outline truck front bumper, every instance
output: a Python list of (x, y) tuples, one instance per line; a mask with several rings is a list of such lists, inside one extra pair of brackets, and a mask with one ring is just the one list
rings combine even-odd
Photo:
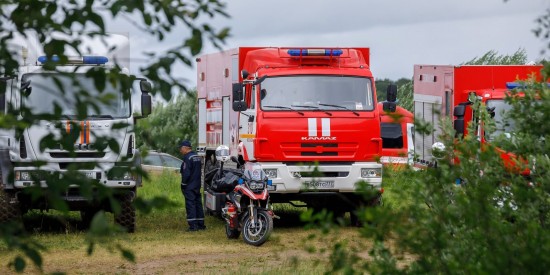
[(358, 187), (358, 182), (364, 181), (374, 189), (380, 190), (382, 181), (382, 164), (373, 162), (359, 162), (343, 164), (320, 164), (317, 166), (295, 165), (290, 165), (280, 162), (261, 162), (262, 168), (267, 174), (273, 183), (269, 193), (289, 193), (312, 192), (356, 192)]
[[(62, 179), (66, 171), (43, 170), (33, 169), (33, 167), (23, 167), (17, 168), (14, 168), (14, 188), (23, 188), (33, 186), (39, 182), (41, 187), (46, 188), (48, 185), (48, 181), (55, 181), (57, 178)], [(80, 173), (85, 177), (97, 181), (97, 183), (109, 188), (132, 188), (136, 186), (137, 182), (135, 178), (127, 172), (115, 178), (108, 178), (106, 172), (99, 170), (81, 170), (77, 172)], [(70, 183), (70, 187), (78, 187), (80, 183)], [(58, 177), (55, 176), (55, 172), (59, 172)]]

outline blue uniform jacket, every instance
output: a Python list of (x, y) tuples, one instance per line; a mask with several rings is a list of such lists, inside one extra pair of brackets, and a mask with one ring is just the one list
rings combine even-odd
[(183, 156), (183, 162), (180, 168), (180, 172), (182, 176), (182, 184), (187, 186), (187, 188), (195, 188), (200, 189), (201, 177), (201, 157), (196, 154), (195, 152), (191, 151)]

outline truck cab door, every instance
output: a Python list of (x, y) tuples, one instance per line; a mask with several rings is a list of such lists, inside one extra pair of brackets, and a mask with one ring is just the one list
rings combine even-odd
[(241, 111), (239, 114), (239, 140), (241, 144), (242, 148), (242, 154), (245, 161), (250, 161), (255, 160), (254, 153), (254, 140), (256, 132), (256, 95), (256, 87), (252, 86), (250, 97), (250, 101), (247, 101), (248, 107), (245, 111)]

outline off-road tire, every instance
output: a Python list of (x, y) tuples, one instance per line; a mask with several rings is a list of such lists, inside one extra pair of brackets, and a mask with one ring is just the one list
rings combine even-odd
[(258, 236), (258, 239), (253, 239), (252, 234), (258, 232), (250, 232), (250, 228), (251, 224), (250, 220), (246, 215), (244, 218), (243, 229), (242, 227), (243, 234), (243, 238), (244, 242), (250, 245), (259, 246), (266, 242), (270, 235), (273, 229), (273, 221), (271, 215), (267, 211), (263, 210), (258, 210), (257, 215), (258, 219), (262, 225), (261, 230)]
[(21, 213), (19, 207), (19, 203), (10, 203), (12, 196), (8, 193), (6, 193), (2, 190), (0, 190), (0, 223), (2, 223), (17, 220), (21, 218)]
[(125, 228), (128, 233), (135, 233), (136, 213), (135, 208), (132, 203), (134, 197), (134, 193), (128, 192), (120, 197), (120, 201), (121, 211), (119, 214), (115, 214), (115, 223)]
[(237, 229), (231, 229), (227, 223), (225, 224), (226, 234), (226, 235), (228, 239), (238, 239), (240, 235), (240, 231)]

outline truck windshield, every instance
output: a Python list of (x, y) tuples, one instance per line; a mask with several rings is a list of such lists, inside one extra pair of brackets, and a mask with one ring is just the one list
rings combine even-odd
[(61, 115), (72, 118), (77, 115), (76, 105), (79, 94), (85, 93), (89, 94), (82, 101), (99, 96), (112, 95), (111, 99), (106, 102), (94, 101), (98, 108), (88, 107), (87, 112), (89, 118), (103, 119), (122, 118), (126, 118), (130, 116), (130, 99), (123, 99), (123, 93), (109, 83), (106, 83), (105, 89), (101, 92), (97, 90), (93, 79), (83, 74), (74, 74), (72, 76), (48, 73), (34, 73), (22, 75), (25, 81), (30, 81), (31, 92), (25, 97), (23, 97), (23, 105), (31, 110), (33, 114), (54, 114), (54, 103), (58, 105), (62, 111)]
[(486, 104), (488, 109), (494, 108), (494, 119), (496, 126), (495, 131), (491, 133), (486, 133), (487, 140), (492, 140), (499, 136), (504, 135), (509, 137), (515, 130), (515, 126), (514, 121), (506, 116), (506, 112), (512, 109), (512, 106), (505, 102), (505, 101), (501, 99), (499, 100), (488, 100)]
[(260, 94), (262, 111), (277, 111), (286, 110), (283, 108), (290, 108), (301, 111), (311, 111), (315, 109), (346, 112), (353, 111), (370, 111), (374, 110), (374, 99), (371, 79), (364, 77), (342, 76), (312, 75), (296, 75), (298, 76), (269, 77), (262, 82)]

